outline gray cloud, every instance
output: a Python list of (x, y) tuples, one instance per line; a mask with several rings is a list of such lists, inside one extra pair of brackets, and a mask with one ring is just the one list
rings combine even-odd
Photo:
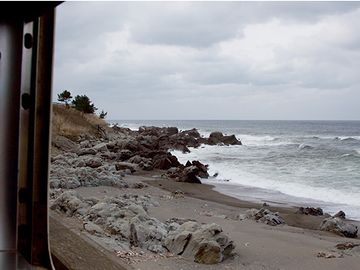
[(359, 30), (360, 3), (352, 2), (157, 2), (67, 2), (57, 8), (56, 48), (55, 53), (54, 88), (55, 93), (67, 88), (75, 94), (88, 94), (99, 108), (107, 110), (111, 119), (314, 119), (357, 119), (360, 111), (354, 99), (360, 100), (358, 71), (360, 67), (360, 35)]

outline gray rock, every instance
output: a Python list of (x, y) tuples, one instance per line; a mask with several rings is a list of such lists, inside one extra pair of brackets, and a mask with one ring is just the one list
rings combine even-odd
[(133, 224), (136, 229), (138, 239), (141, 247), (154, 252), (165, 252), (165, 248), (162, 245), (162, 240), (166, 237), (167, 231), (165, 225), (155, 218), (148, 217), (148, 215), (144, 216), (140, 214), (130, 220), (130, 224)]
[(229, 256), (235, 246), (222, 231), (222, 228), (216, 224), (211, 224), (201, 225), (196, 222), (190, 221), (184, 223), (178, 227), (175, 231), (171, 231), (165, 239), (164, 244), (169, 251), (182, 256), (193, 259), (196, 262), (206, 264), (212, 264), (219, 263)]
[(57, 211), (63, 212), (68, 216), (81, 215), (85, 213), (89, 207), (89, 205), (83, 201), (83, 199), (74, 191), (66, 191), (60, 195), (55, 199), (51, 205), (50, 209), (55, 210), (59, 210)]
[(182, 255), (185, 249), (185, 248), (189, 241), (192, 235), (192, 232), (184, 230), (182, 231), (178, 225), (177, 229), (167, 236), (164, 242), (165, 245), (168, 250), (173, 253), (178, 255)]
[(93, 146), (93, 149), (97, 152), (107, 152), (109, 151), (107, 147), (107, 144), (105, 143), (98, 143), (100, 144), (95, 144), (97, 145)]
[(121, 188), (128, 187), (127, 183), (121, 179), (121, 177), (113, 165), (106, 165), (95, 168), (87, 167), (77, 167), (81, 165), (82, 166), (87, 164), (96, 165), (100, 165), (101, 160), (99, 158), (95, 158), (99, 162), (99, 164), (91, 163), (94, 158), (87, 156), (85, 157), (77, 158), (73, 159), (69, 157), (64, 162), (63, 157), (56, 159), (53, 163), (50, 169), (50, 188), (61, 188), (72, 189), (81, 186), (115, 186)]
[(56, 136), (54, 140), (52, 140), (52, 144), (56, 147), (63, 151), (68, 152), (74, 152), (78, 151), (79, 147), (79, 145), (67, 138), (63, 136)]
[(153, 252), (166, 252), (165, 248), (161, 244), (167, 233), (167, 225), (154, 218), (150, 217), (147, 213), (146, 206), (157, 204), (148, 196), (125, 195), (121, 197), (106, 197), (100, 200), (91, 198), (85, 199), (81, 198), (75, 191), (66, 191), (63, 193), (53, 191), (53, 195), (58, 197), (52, 201), (51, 209), (63, 212), (70, 216), (75, 215), (83, 220), (85, 224), (84, 229), (90, 233), (95, 235), (108, 233), (116, 236), (121, 242), (123, 246), (126, 242), (128, 246), (137, 246)]
[(205, 242), (200, 242), (198, 249), (195, 255), (194, 256), (194, 261), (198, 263), (209, 264), (215, 264), (220, 262), (223, 261), (220, 244), (215, 241), (203, 241)]
[(115, 165), (116, 170), (128, 170), (126, 169), (130, 170), (131, 173), (135, 172), (138, 169), (137, 166), (132, 163), (128, 162), (117, 162)]
[(134, 223), (131, 223), (130, 226), (130, 232), (129, 239), (130, 245), (131, 247), (135, 246), (133, 247), (138, 247), (139, 245), (139, 241), (137, 235), (137, 233)]
[(281, 216), (280, 216), (276, 213), (270, 213), (263, 216), (263, 217), (258, 220), (258, 221), (266, 224), (271, 226), (275, 226), (283, 224), (285, 224), (285, 222)]
[(345, 254), (351, 256), (356, 257), (360, 257), (360, 246), (357, 246), (353, 248), (348, 250), (344, 251)]
[(349, 223), (344, 222), (344, 220), (338, 217), (332, 217), (324, 219), (320, 225), (320, 230), (332, 232), (339, 235), (351, 238), (356, 238), (357, 236), (358, 228), (356, 225)]
[(87, 140), (82, 141), (80, 143), (80, 147), (83, 148), (90, 148), (91, 146), (90, 142)]
[(98, 235), (102, 235), (104, 234), (104, 230), (99, 226), (91, 222), (84, 222), (84, 227), (85, 231), (86, 231), (91, 234), (94, 235), (94, 234)]
[(86, 166), (93, 168), (97, 168), (103, 165), (102, 160), (99, 158), (87, 158), (85, 161), (84, 159)]
[(81, 148), (83, 149), (79, 149), (77, 153), (79, 156), (88, 155), (96, 155), (97, 151), (95, 149), (91, 148)]
[(275, 226), (283, 224), (285, 224), (284, 220), (277, 212), (275, 213), (265, 208), (261, 208), (260, 210), (254, 209), (250, 209), (245, 212), (245, 214), (240, 216), (240, 220), (249, 219), (255, 220), (258, 222), (264, 223), (271, 226)]

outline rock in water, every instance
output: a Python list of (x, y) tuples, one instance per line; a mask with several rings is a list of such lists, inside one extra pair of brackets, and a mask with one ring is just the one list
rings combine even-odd
[(197, 183), (201, 184), (201, 182), (197, 175), (199, 174), (199, 169), (195, 166), (189, 166), (191, 167), (186, 167), (184, 168), (182, 177), (180, 179), (181, 182)]
[(199, 177), (202, 178), (208, 178), (209, 176), (208, 171), (207, 173), (208, 169), (208, 165), (205, 165), (200, 162), (201, 161), (194, 160), (193, 162), (192, 160), (192, 165), (197, 167), (199, 171), (198, 174)]
[(357, 236), (358, 228), (356, 225), (349, 223), (344, 222), (341, 218), (337, 217), (330, 217), (323, 220), (320, 226), (320, 230), (332, 232), (337, 234), (343, 236), (351, 238), (356, 238)]
[(208, 140), (208, 144), (212, 145), (221, 144), (221, 143), (227, 145), (240, 145), (242, 144), (241, 141), (237, 140), (238, 139), (234, 136), (236, 135), (225, 136), (220, 132), (212, 132), (209, 137)]

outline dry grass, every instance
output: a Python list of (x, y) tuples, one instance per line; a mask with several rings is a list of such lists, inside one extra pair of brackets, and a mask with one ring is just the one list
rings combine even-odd
[(82, 135), (99, 136), (98, 127), (100, 126), (101, 128), (106, 130), (108, 127), (107, 123), (96, 115), (90, 114), (85, 114), (72, 108), (59, 104), (53, 104), (52, 127), (52, 134), (53, 138), (58, 135), (60, 135), (75, 139)]

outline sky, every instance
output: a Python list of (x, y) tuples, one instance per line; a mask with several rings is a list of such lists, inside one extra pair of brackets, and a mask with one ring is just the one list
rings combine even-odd
[(107, 119), (119, 120), (148, 119), (168, 119), (291, 120), (360, 120), (360, 3), (356, 2), (65, 2), (57, 8), (53, 94), (56, 101), (56, 95), (66, 89), (74, 95), (87, 94), (99, 110), (108, 111)]

